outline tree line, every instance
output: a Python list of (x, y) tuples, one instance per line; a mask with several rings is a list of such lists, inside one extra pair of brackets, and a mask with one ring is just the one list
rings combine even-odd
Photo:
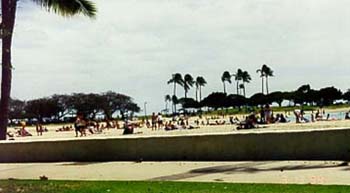
[[(344, 93), (341, 90), (334, 87), (328, 87), (317, 90), (311, 88), (310, 85), (303, 85), (293, 91), (277, 91), (270, 93), (269, 90), (269, 86), (268, 82), (269, 78), (274, 76), (273, 70), (264, 63), (260, 68), (256, 70), (261, 79), (261, 92), (255, 94), (250, 97), (246, 97), (246, 84), (250, 83), (251, 79), (252, 79), (249, 73), (245, 70), (239, 69), (234, 73), (230, 73), (229, 71), (224, 71), (221, 77), (221, 80), (223, 84), (223, 92), (213, 92), (203, 99), (201, 93), (202, 89), (207, 83), (205, 79), (201, 76), (199, 76), (195, 79), (189, 74), (185, 74), (183, 78), (180, 73), (175, 73), (167, 83), (169, 84), (173, 84), (173, 95), (165, 95), (165, 111), (168, 112), (168, 106), (170, 102), (172, 105), (172, 113), (177, 112), (176, 108), (179, 103), (184, 108), (199, 108), (203, 107), (220, 108), (235, 107), (240, 108), (243, 106), (251, 106), (251, 107), (268, 104), (276, 103), (280, 106), (282, 106), (283, 101), (288, 101), (289, 106), (298, 104), (302, 105), (319, 106), (325, 106), (333, 104), (337, 100), (342, 99), (350, 102), (350, 90)], [(236, 81), (236, 94), (228, 94), (226, 90), (226, 84), (231, 82)], [(177, 86), (183, 87), (185, 94), (183, 98), (178, 98), (176, 93)], [(195, 86), (195, 98), (188, 98), (188, 91)]]
[(9, 120), (12, 121), (18, 119), (36, 119), (40, 122), (44, 122), (45, 118), (53, 122), (61, 122), (65, 120), (65, 117), (74, 117), (77, 113), (88, 119), (96, 119), (96, 115), (102, 115), (107, 120), (113, 119), (113, 114), (119, 112), (122, 118), (126, 112), (132, 114), (140, 111), (140, 107), (136, 104), (130, 96), (110, 91), (97, 94), (95, 93), (84, 94), (86, 93), (79, 93), (56, 95), (25, 101), (15, 99), (11, 99), (10, 103)]
[(327, 87), (316, 90), (311, 88), (310, 85), (302, 85), (297, 89), (293, 91), (276, 91), (268, 94), (258, 93), (254, 94), (248, 98), (242, 95), (233, 94), (229, 94), (222, 92), (214, 92), (210, 94), (201, 101), (197, 101), (191, 98), (182, 98), (176, 101), (172, 101), (173, 105), (181, 104), (183, 108), (194, 108), (209, 107), (214, 109), (223, 108), (227, 108), (232, 107), (240, 109), (243, 107), (258, 107), (263, 105), (275, 103), (281, 107), (286, 100), (288, 106), (304, 105), (311, 106), (320, 106), (320, 107), (332, 105), (336, 100), (342, 100), (350, 102), (350, 89), (343, 94), (341, 90), (334, 87)]

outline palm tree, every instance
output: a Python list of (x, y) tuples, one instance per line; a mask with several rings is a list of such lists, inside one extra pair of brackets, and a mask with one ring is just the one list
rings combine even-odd
[(176, 112), (176, 106), (178, 103), (178, 97), (177, 99), (176, 95), (173, 95), (171, 99), (174, 109), (175, 114)]
[(242, 80), (242, 84), (243, 92), (244, 97), (246, 97), (245, 83), (249, 83), (251, 81), (251, 77), (247, 71), (243, 71), (241, 76)]
[(231, 75), (235, 77), (236, 84), (237, 94), (238, 96), (239, 94), (239, 83), (241, 79), (242, 81), (242, 77), (243, 71), (240, 69), (238, 69), (236, 73), (236, 74)]
[(261, 93), (264, 94), (264, 79), (265, 75), (264, 71), (264, 67), (265, 63), (262, 67), (256, 70), (257, 71), (255, 72), (260, 74), (261, 82)]
[(269, 94), (268, 79), (268, 77), (273, 77), (273, 71), (270, 67), (266, 66), (264, 70), (264, 72), (266, 80), (266, 90), (267, 94)]
[(199, 100), (200, 102), (202, 97), (201, 87), (205, 86), (207, 83), (205, 79), (201, 76), (198, 76), (196, 79), (196, 83), (195, 81), (196, 87), (196, 100), (198, 101), (197, 93), (199, 89)]
[(169, 95), (165, 95), (165, 111), (168, 112), (168, 102), (171, 102), (171, 96)]
[(176, 96), (176, 84), (180, 84), (178, 85), (183, 86), (184, 82), (183, 78), (182, 80), (182, 75), (180, 73), (176, 73), (174, 74), (173, 74), (171, 79), (166, 83), (170, 84), (173, 83), (174, 85), (174, 90), (173, 95)]
[(189, 89), (192, 87), (195, 82), (193, 78), (190, 74), (186, 74), (184, 77), (184, 83), (183, 85), (185, 93), (185, 98), (187, 98), (187, 94)]
[(221, 81), (223, 82), (224, 93), (226, 94), (226, 87), (225, 82), (227, 82), (231, 84), (231, 74), (227, 71), (223, 72), (223, 73), (221, 77)]
[[(2, 78), (1, 83), (0, 120), (0, 140), (5, 140), (6, 138), (8, 120), (9, 106), (11, 88), (12, 72), (11, 54), (12, 40), (15, 22), (16, 11), (17, 5), (17, 0), (1, 0), (1, 9), (2, 23), (0, 24), (1, 28), (2, 50)], [(66, 0), (65, 1), (59, 0), (33, 0), (33, 2), (37, 3), (39, 6), (44, 7), (47, 11), (51, 11), (59, 14), (65, 17), (70, 17), (78, 14), (82, 14), (86, 16), (91, 18), (95, 17), (97, 11), (95, 5), (91, 1), (87, 0), (76, 0), (72, 1)]]

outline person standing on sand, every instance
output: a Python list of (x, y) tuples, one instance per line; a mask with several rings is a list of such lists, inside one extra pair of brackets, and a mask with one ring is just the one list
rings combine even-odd
[(78, 133), (80, 132), (80, 136), (83, 137), (81, 136), (86, 136), (85, 130), (86, 124), (86, 122), (84, 121), (82, 116), (77, 116), (74, 126), (75, 128), (76, 137), (78, 137)]
[(260, 124), (264, 124), (265, 122), (265, 112), (263, 107), (261, 104), (260, 115)]
[(158, 129), (161, 129), (163, 125), (163, 119), (161, 113), (158, 113), (157, 119), (158, 125)]
[(42, 136), (43, 128), (42, 129), (42, 124), (38, 121), (37, 125), (36, 123), (36, 128), (37, 136)]
[(151, 121), (152, 125), (152, 131), (155, 130), (156, 130), (157, 126), (157, 117), (153, 111), (151, 119), (152, 123)]
[(264, 110), (265, 120), (266, 124), (269, 124), (271, 121), (271, 109), (269, 105), (270, 104), (266, 104)]

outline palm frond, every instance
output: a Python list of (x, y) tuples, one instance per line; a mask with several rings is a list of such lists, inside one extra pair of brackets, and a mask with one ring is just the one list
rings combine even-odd
[(78, 14), (82, 14), (88, 17), (93, 18), (96, 16), (97, 9), (96, 8), (95, 3), (92, 2), (88, 0), (31, 0), (36, 3), (47, 10), (47, 11), (56, 13), (66, 17), (70, 17)]

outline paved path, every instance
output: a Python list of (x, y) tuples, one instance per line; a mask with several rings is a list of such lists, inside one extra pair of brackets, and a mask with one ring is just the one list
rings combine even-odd
[(81, 180), (161, 180), (184, 181), (217, 182), (256, 183), (270, 183), (317, 184), (343, 184), (350, 185), (350, 166), (345, 165), (341, 165), (341, 162), (323, 161), (270, 161), (266, 162), (144, 162), (140, 163), (132, 162), (109, 162), (87, 163), (66, 162), (64, 163), (42, 163), (8, 164), (0, 164), (0, 179), (16, 178), (21, 179), (39, 179), (39, 176), (45, 175), (50, 179)]

